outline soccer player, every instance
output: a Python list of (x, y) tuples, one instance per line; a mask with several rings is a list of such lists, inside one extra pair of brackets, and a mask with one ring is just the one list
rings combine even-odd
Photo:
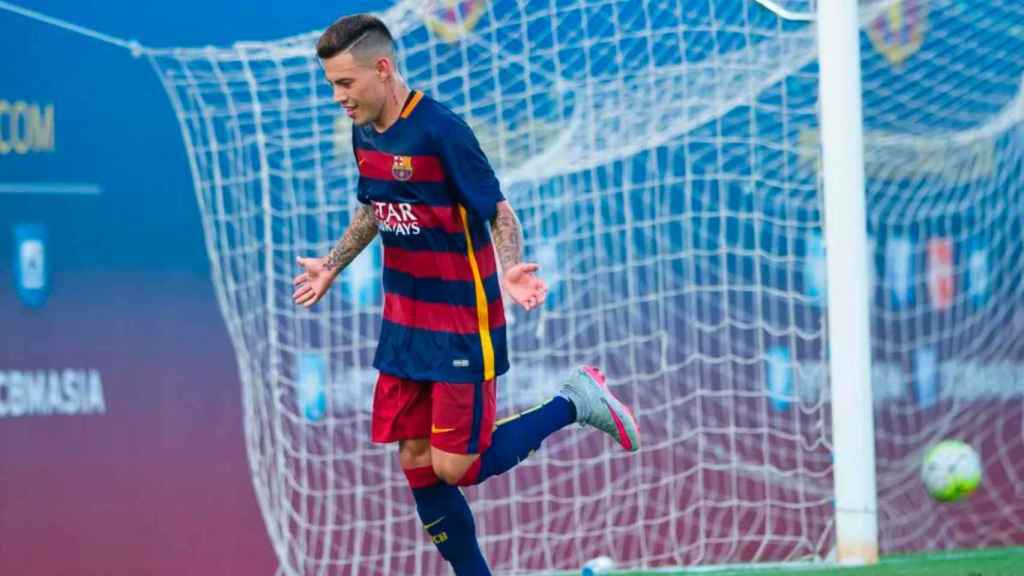
[(495, 378), (509, 369), (502, 293), (528, 311), (544, 303), (547, 287), (536, 275), (538, 265), (522, 261), (522, 232), (514, 211), (501, 192), (495, 174), (469, 126), (453, 112), (424, 93), (408, 88), (396, 67), (395, 43), (384, 23), (370, 15), (354, 15), (337, 20), (320, 37), (316, 50), (335, 100), (353, 121), (352, 144), (359, 171), (358, 208), (343, 236), (325, 258), (297, 258), (303, 271), (294, 278), (293, 302), (308, 308), (319, 302), (340, 272), (380, 233), (384, 247), (383, 320), (374, 365), (379, 371), (372, 408), (372, 441), (379, 443), (398, 442), (400, 465), (408, 479), (420, 517), (438, 550), (459, 576), (491, 574), (477, 542), (473, 517), (459, 486), (473, 485), (507, 471), (536, 450), (547, 436), (574, 422), (592, 426), (612, 436), (627, 451), (639, 450), (639, 430), (632, 412), (609, 391), (603, 375), (593, 367), (581, 367), (569, 376), (558, 394), (545, 403), (495, 425)]

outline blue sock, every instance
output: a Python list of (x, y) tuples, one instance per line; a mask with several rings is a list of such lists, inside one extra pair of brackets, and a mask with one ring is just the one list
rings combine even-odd
[(472, 513), (464, 496), (458, 487), (439, 482), (430, 486), (412, 488), (419, 516), (432, 540), (443, 557), (452, 565), (456, 576), (491, 576), (490, 571), (480, 549), (476, 536), (476, 528)]
[(488, 478), (508, 471), (538, 449), (545, 438), (576, 420), (576, 410), (571, 401), (562, 396), (556, 396), (548, 402), (519, 414), (499, 424), (493, 433), (491, 445), (469, 469), (458, 484), (466, 486), (478, 484)]

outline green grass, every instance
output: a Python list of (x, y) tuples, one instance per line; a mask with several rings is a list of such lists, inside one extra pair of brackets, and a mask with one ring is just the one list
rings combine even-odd
[(707, 567), (672, 571), (617, 571), (616, 576), (827, 576), (1024, 576), (1024, 548), (1004, 548), (1000, 549), (953, 551), (906, 555), (895, 555), (884, 557), (878, 565), (854, 567), (824, 567), (819, 564), (776, 566), (764, 568), (750, 567), (715, 570)]

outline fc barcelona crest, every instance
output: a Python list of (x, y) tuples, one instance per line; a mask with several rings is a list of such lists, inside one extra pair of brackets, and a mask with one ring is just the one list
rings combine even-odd
[(928, 0), (898, 0), (880, 14), (868, 27), (869, 36), (875, 48), (894, 66), (900, 65), (919, 50), (923, 43), (927, 25), (928, 9)]
[(392, 167), (392, 174), (394, 178), (400, 181), (408, 181), (413, 176), (413, 169), (412, 158), (408, 156), (395, 155), (393, 160)]
[(435, 34), (446, 42), (456, 42), (472, 31), (486, 10), (486, 0), (433, 0), (427, 3), (422, 13), (424, 21)]

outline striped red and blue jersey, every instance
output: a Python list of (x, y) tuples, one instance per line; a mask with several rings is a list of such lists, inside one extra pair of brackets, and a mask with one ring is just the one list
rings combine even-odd
[(508, 371), (505, 319), (494, 251), (487, 225), (503, 198), (495, 174), (470, 127), (451, 110), (421, 92), (412, 91), (397, 121), (381, 134), (370, 123), (353, 127), (352, 143), (359, 171), (358, 200), (373, 207), (383, 245), (383, 320), (373, 366), (382, 372), (407, 379), (452, 382), (481, 382)]

